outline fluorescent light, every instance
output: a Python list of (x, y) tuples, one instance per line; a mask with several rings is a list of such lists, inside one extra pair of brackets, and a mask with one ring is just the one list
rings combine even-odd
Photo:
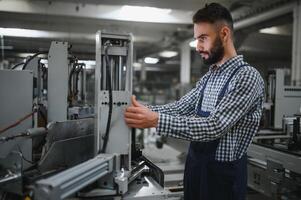
[(124, 18), (125, 19), (132, 21), (154, 22), (158, 22), (163, 21), (170, 19), (170, 14), (172, 10), (170, 9), (163, 9), (154, 7), (134, 6), (130, 6), (126, 5), (121, 7), (120, 16)]
[[(13, 46), (0, 46), (0, 49), (8, 50), (12, 50), (13, 48)], [(0, 33), (0, 35), (1, 35), (1, 34)]]
[(147, 64), (154, 64), (158, 63), (159, 59), (157, 58), (149, 57), (145, 57), (144, 62)]
[(259, 30), (260, 33), (273, 34), (279, 34), (279, 31), (277, 27), (271, 27), (267, 28), (264, 28)]
[[(35, 54), (36, 53), (18, 53), (17, 56), (22, 58), (26, 58), (31, 56)], [(36, 57), (43, 58), (46, 56), (44, 55), (39, 55)]]
[(133, 67), (139, 68), (143, 65), (142, 64), (138, 62), (134, 62), (133, 65)]
[(45, 37), (45, 38), (49, 36), (48, 32), (44, 31), (32, 30), (27, 29), (11, 28), (0, 28), (0, 35), (6, 36), (21, 37), (29, 37), (34, 38)]
[(288, 26), (282, 25), (284, 26), (276, 26), (265, 28), (259, 30), (260, 33), (270, 34), (279, 35), (291, 35), (291, 30)]
[(154, 7), (138, 6), (132, 6), (124, 5), (126, 6), (122, 6), (121, 10), (123, 11), (121, 12), (130, 12), (132, 15), (133, 13), (147, 15), (147, 14), (158, 15), (156, 14), (160, 15), (167, 14), (171, 13), (171, 9), (163, 9)]
[(74, 33), (63, 32), (51, 31), (32, 30), (30, 29), (10, 28), (0, 28), (0, 35), (14, 37), (19, 37), (38, 38), (54, 38), (52, 39), (60, 38), (58, 39), (68, 38), (68, 39), (72, 38), (81, 40), (84, 39), (94, 40), (95, 36), (94, 34)]
[(174, 51), (163, 51), (158, 54), (162, 57), (169, 58), (174, 57), (178, 55), (178, 52)]
[(42, 59), (39, 61), (43, 64), (48, 64), (48, 59)]
[(190, 42), (189, 45), (190, 47), (195, 48), (196, 48), (197, 44), (197, 40), (194, 40)]
[(85, 69), (95, 69), (96, 63), (96, 61), (94, 60), (78, 60), (78, 63), (84, 63), (85, 65)]

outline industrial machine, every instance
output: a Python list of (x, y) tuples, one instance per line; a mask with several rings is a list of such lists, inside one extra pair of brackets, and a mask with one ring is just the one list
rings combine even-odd
[(132, 94), (132, 71), (133, 41), (131, 34), (110, 33), (99, 31), (96, 37), (95, 99), (95, 106), (85, 104), (85, 66), (72, 56), (69, 45), (64, 42), (52, 42), (48, 55), (48, 69), (40, 64), (39, 58), (35, 57), (28, 58), (25, 70), (0, 70), (1, 103), (0, 138), (0, 195), (2, 199), (20, 199), (24, 198), (41, 200), (74, 199), (177, 199), (181, 198), (181, 193), (175, 193), (165, 190), (163, 186), (164, 180), (163, 172), (146, 158), (142, 154), (135, 141), (135, 130), (126, 126), (123, 117), (124, 110), (130, 103), (130, 98)]
[(255, 136), (248, 150), (249, 161), (248, 164), (248, 186), (255, 190), (264, 194), (272, 199), (288, 199), (292, 200), (301, 198), (301, 144), (301, 134), (300, 130), (301, 125), (300, 121), (301, 115), (300, 111), (301, 101), (301, 87), (285, 85), (285, 69), (277, 69), (271, 73), (268, 79), (267, 102), (270, 105), (265, 113), (265, 121), (268, 128), (262, 128)]
[(265, 121), (266, 125), (266, 128), (275, 129), (282, 129), (282, 120), (284, 116), (290, 116), (296, 113), (300, 113), (301, 103), (301, 86), (293, 86), (285, 83), (287, 70), (283, 69), (275, 69), (269, 73), (267, 84), (267, 96), (265, 105), (266, 113)]

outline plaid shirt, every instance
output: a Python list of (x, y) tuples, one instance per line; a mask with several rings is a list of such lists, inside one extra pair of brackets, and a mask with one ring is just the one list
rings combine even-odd
[[(210, 66), (209, 70), (197, 83), (193, 89), (179, 100), (169, 104), (156, 106), (148, 106), (151, 110), (159, 113), (159, 120), (156, 129), (157, 133), (163, 135), (186, 140), (193, 141), (207, 142), (220, 139), (217, 149), (215, 159), (219, 161), (233, 161), (242, 157), (246, 152), (248, 147), (252, 141), (253, 137), (258, 130), (262, 112), (264, 96), (264, 82), (258, 71), (242, 60), (243, 56), (240, 55), (230, 59), (216, 69)], [(233, 70), (242, 65), (246, 65), (239, 70), (234, 76), (230, 82), (225, 95), (216, 106), (218, 95), (222, 89)], [(210, 116), (206, 118), (196, 115), (200, 98), (200, 92), (205, 82), (209, 78), (204, 93), (202, 104), (202, 110), (210, 112)]]

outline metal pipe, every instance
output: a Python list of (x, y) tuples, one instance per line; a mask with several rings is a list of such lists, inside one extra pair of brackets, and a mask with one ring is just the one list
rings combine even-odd
[(113, 156), (105, 156), (101, 155), (96, 157), (57, 174), (48, 178), (37, 181), (34, 186), (35, 199), (40, 200), (44, 199), (55, 200), (60, 199), (64, 199), (77, 191), (90, 184), (109, 173), (112, 172)]
[(264, 12), (255, 16), (240, 20), (234, 23), (234, 29), (235, 31), (263, 22), (274, 18), (283, 15), (287, 14), (293, 11), (293, 10), (296, 5), (295, 1), (294, 3), (290, 3), (274, 9)]
[(83, 74), (82, 83), (82, 89), (83, 101), (85, 105), (87, 102), (87, 98), (86, 83), (86, 71), (87, 69), (85, 64), (84, 67), (83, 72), (82, 76)]

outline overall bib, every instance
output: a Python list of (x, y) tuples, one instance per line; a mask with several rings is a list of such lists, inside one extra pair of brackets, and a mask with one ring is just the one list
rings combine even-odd
[[(247, 158), (246, 154), (241, 158), (235, 161), (227, 162), (216, 161), (215, 158), (217, 147), (219, 143), (219, 139), (208, 142), (198, 142), (192, 141), (190, 144), (189, 150), (186, 161), (184, 176), (184, 200), (244, 200), (246, 191), (247, 179)], [(208, 117), (211, 113), (202, 110), (202, 103), (205, 89), (209, 79), (208, 77), (200, 93), (201, 96), (197, 111), (197, 115), (201, 117)], [(216, 105), (218, 104), (225, 94), (226, 91), (231, 80), (237, 71), (244, 67), (242, 66), (236, 68), (227, 81), (218, 96)]]

